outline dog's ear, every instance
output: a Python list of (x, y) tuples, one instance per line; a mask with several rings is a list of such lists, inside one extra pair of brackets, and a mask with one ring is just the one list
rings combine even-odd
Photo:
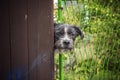
[(54, 26), (59, 25), (56, 23), (54, 23)]
[(80, 35), (80, 36), (83, 41), (84, 35), (82, 31), (80, 31), (82, 30), (75, 26), (72, 27), (74, 28), (76, 32), (76, 36)]

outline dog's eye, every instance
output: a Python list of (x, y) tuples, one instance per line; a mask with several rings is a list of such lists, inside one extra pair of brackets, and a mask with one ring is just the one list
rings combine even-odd
[(71, 32), (68, 32), (68, 35), (73, 35), (71, 36), (75, 35)]
[(57, 34), (56, 32), (57, 36), (63, 36), (64, 34), (64, 32), (57, 32)]

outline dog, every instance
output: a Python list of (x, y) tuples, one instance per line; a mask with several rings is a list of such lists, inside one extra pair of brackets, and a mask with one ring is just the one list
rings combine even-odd
[(69, 51), (73, 49), (75, 38), (76, 40), (76, 37), (80, 36), (83, 41), (84, 35), (80, 28), (76, 27), (77, 26), (62, 23), (54, 23), (54, 49), (60, 51)]

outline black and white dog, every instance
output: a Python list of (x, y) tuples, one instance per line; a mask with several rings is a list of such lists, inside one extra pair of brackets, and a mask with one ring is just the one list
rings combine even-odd
[(61, 24), (54, 23), (54, 37), (55, 41), (54, 42), (54, 47), (55, 51), (56, 49), (60, 51), (72, 50), (71, 49), (73, 48), (74, 42), (76, 37), (80, 35), (81, 39), (85, 38), (84, 37), (83, 32), (81, 31), (82, 30), (77, 27), (73, 25), (64, 24), (60, 23)]

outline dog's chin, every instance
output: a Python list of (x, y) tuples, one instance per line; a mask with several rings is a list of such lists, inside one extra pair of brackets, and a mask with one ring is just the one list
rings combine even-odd
[(71, 50), (72, 50), (72, 47), (64, 47), (62, 48), (60, 49)]
[(56, 48), (61, 52), (71, 51), (73, 48), (71, 47), (58, 47), (60, 48)]

